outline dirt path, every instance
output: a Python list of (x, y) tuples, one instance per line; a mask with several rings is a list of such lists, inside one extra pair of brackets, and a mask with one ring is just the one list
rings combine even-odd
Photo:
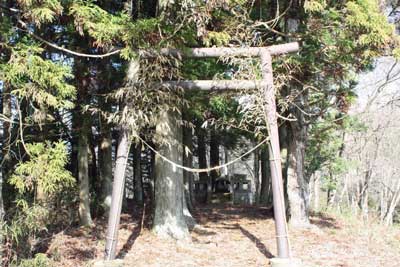
[[(121, 226), (119, 246), (119, 257), (124, 259), (125, 266), (146, 267), (166, 266), (183, 267), (208, 266), (213, 267), (268, 266), (269, 258), (273, 257), (276, 252), (276, 247), (274, 235), (274, 226), (270, 210), (264, 208), (219, 206), (198, 207), (195, 216), (199, 226), (194, 228), (191, 234), (192, 242), (179, 242), (157, 239), (152, 233), (145, 229), (140, 233), (140, 215), (135, 218), (124, 214)], [(291, 240), (294, 256), (302, 259), (305, 267), (400, 267), (400, 231), (395, 230), (386, 231), (380, 227), (368, 228), (345, 224), (329, 217), (319, 215), (311, 217), (314, 227), (302, 230), (290, 229)], [(98, 227), (87, 230), (77, 229), (61, 234), (54, 239), (48, 253), (53, 255), (56, 247), (60, 258), (60, 266), (81, 266), (90, 265), (91, 259), (101, 258), (104, 247), (104, 223), (99, 223)]]

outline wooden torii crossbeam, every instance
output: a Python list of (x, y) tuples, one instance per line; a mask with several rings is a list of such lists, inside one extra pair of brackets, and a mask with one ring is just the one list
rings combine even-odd
[[(163, 82), (163, 86), (177, 87), (177, 86), (190, 90), (225, 90), (244, 89), (253, 90), (258, 88), (262, 88), (264, 95), (264, 109), (267, 119), (267, 127), (270, 140), (269, 150), (274, 212), (278, 257), (284, 259), (290, 258), (290, 250), (287, 230), (282, 175), (282, 171), (276, 109), (275, 92), (273, 81), (272, 56), (280, 55), (299, 51), (299, 46), (297, 42), (283, 44), (264, 47), (236, 48), (222, 47), (224, 48), (195, 48), (182, 50), (166, 48), (156, 52), (143, 50), (139, 53), (141, 57), (148, 58), (152, 58), (158, 55), (169, 56), (181, 58), (208, 58), (226, 56), (255, 57), (259, 57), (261, 61), (262, 80), (255, 81), (243, 80), (223, 80), (171, 81)], [(120, 180), (114, 180), (113, 185), (113, 192), (107, 234), (105, 260), (113, 260), (115, 256), (122, 201), (122, 195), (124, 184), (124, 174)]]

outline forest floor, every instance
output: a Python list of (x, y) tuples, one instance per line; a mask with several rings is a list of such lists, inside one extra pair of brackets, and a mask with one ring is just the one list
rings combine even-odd
[[(212, 267), (257, 266), (268, 266), (269, 259), (275, 256), (276, 250), (274, 227), (271, 210), (265, 208), (223, 205), (211, 205), (196, 208), (194, 216), (198, 224), (191, 232), (191, 241), (174, 241), (157, 239), (148, 228), (148, 219), (142, 228), (142, 213), (137, 211), (134, 215), (126, 214), (122, 215), (118, 247), (118, 258), (124, 259), (125, 266), (146, 267), (185, 267), (208, 266)], [(293, 256), (301, 259), (304, 267), (393, 267), (400, 266), (400, 229), (395, 227), (387, 228), (371, 223), (367, 225), (357, 220), (345, 220), (319, 213), (311, 216), (312, 226), (304, 229), (289, 229)], [(93, 228), (71, 228), (57, 234), (52, 240), (46, 254), (56, 260), (56, 266), (65, 267), (91, 266), (94, 260), (103, 258), (106, 221), (98, 220)]]

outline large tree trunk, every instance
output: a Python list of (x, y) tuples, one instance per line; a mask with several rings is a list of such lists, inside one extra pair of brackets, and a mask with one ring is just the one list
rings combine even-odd
[[(159, 237), (171, 237), (175, 239), (185, 239), (189, 238), (189, 233), (183, 212), (184, 197), (183, 174), (182, 169), (174, 167), (156, 154), (155, 173), (156, 177), (155, 182), (155, 214), (154, 219), (153, 230)], [(179, 149), (182, 137), (181, 128), (176, 125), (178, 118), (177, 114), (165, 111), (160, 114), (159, 123), (156, 127), (156, 135), (161, 138), (164, 143), (167, 142), (167, 144), (162, 144), (159, 148), (161, 155), (165, 155), (171, 160), (176, 163), (182, 165), (182, 159), (183, 153)]]
[[(305, 158), (305, 146), (307, 130), (304, 125), (298, 125), (297, 122), (292, 122), (292, 137), (289, 144), (288, 157), (287, 186), (290, 222), (292, 225), (300, 227), (307, 226), (309, 225), (309, 217), (308, 188), (305, 176), (304, 162)], [(296, 118), (300, 120), (302, 119)]]
[[(309, 222), (308, 213), (309, 209), (308, 198), (308, 183), (305, 176), (305, 152), (307, 137), (307, 126), (303, 111), (307, 109), (308, 92), (307, 89), (297, 85), (291, 86), (291, 93), (296, 95), (295, 102), (290, 111), (296, 117), (297, 121), (290, 122), (290, 126), (291, 138), (288, 145), (287, 156), (287, 191), (288, 203), (289, 221), (292, 225), (299, 226), (308, 226)], [(300, 30), (301, 21), (305, 15), (300, 1), (295, 1), (287, 8), (290, 8), (285, 24), (286, 32), (289, 33), (294, 34)], [(290, 37), (289, 36), (288, 41), (292, 41)]]
[(89, 132), (91, 129), (90, 120), (87, 114), (83, 114), (81, 128), (78, 141), (78, 168), (79, 190), (79, 197), (80, 201), (79, 208), (79, 213), (80, 221), (82, 226), (87, 226), (93, 224), (90, 211), (89, 173), (88, 166), (89, 157), (88, 159), (88, 152), (89, 148), (88, 139)]
[[(99, 124), (100, 135), (98, 143), (99, 178), (101, 187), (100, 192), (100, 202), (106, 216), (108, 216), (109, 210), (111, 205), (113, 173), (112, 174), (113, 166), (112, 153), (113, 149), (112, 140), (112, 128), (105, 117), (100, 117)], [(105, 95), (110, 92), (113, 86), (113, 74), (112, 65), (107, 58), (97, 66), (98, 70), (97, 77), (99, 85), (99, 93)], [(98, 106), (105, 112), (112, 112), (112, 102), (106, 97), (98, 97)]]

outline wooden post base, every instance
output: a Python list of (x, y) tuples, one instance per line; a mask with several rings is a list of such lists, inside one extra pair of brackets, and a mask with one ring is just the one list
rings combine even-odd
[(270, 266), (273, 267), (302, 267), (301, 262), (299, 259), (287, 258), (274, 258), (270, 259)]

